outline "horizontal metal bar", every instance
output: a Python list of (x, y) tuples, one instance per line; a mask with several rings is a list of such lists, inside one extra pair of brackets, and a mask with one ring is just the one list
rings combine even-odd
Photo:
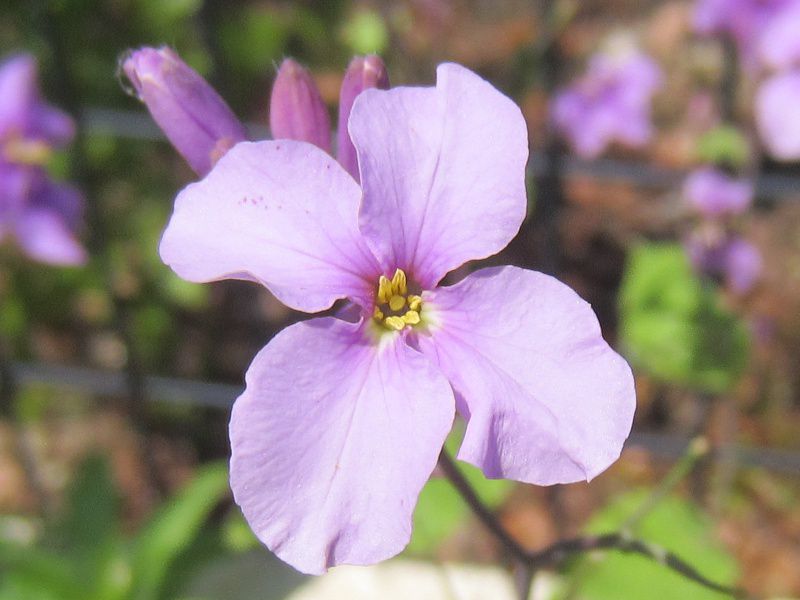
[[(123, 397), (129, 392), (125, 373), (62, 365), (15, 362), (12, 367), (18, 385), (45, 385), (60, 388), (70, 388), (93, 395)], [(229, 410), (234, 401), (243, 391), (242, 387), (230, 384), (211, 383), (194, 380), (159, 376), (145, 376), (146, 396), (152, 400)], [(730, 444), (715, 448), (717, 460), (732, 462), (741, 466), (765, 468), (772, 471), (800, 476), (800, 451), (752, 447)], [(673, 460), (682, 456), (691, 440), (683, 436), (663, 433), (633, 432), (626, 444), (627, 448), (643, 448), (661, 458)]]
[[(661, 189), (668, 189), (679, 185), (687, 175), (686, 171), (663, 168), (641, 161), (606, 159), (586, 160), (566, 155), (558, 158), (564, 175), (588, 176), (598, 180), (627, 182), (642, 187)], [(87, 109), (81, 114), (80, 125), (86, 132), (124, 138), (155, 141), (165, 139), (161, 131), (146, 112), (93, 107)], [(765, 173), (759, 176), (756, 185), (756, 196), (761, 200), (800, 200), (800, 177)], [(547, 158), (543, 153), (532, 152), (528, 166), (529, 174), (533, 176), (544, 174), (549, 167)], [(269, 135), (268, 129), (262, 125), (251, 123), (246, 126), (252, 139), (266, 139)]]
[[(94, 395), (117, 397), (127, 396), (129, 387), (125, 372), (105, 371), (83, 367), (36, 363), (13, 362), (12, 367), (15, 381), (19, 386), (32, 385), (47, 385), (62, 388), (68, 388)], [(144, 381), (146, 397), (173, 403), (203, 406), (221, 409), (229, 409), (235, 399), (243, 390), (241, 386), (159, 376), (145, 376)]]

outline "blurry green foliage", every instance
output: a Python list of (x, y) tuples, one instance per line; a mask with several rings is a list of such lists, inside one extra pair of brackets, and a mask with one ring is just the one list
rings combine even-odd
[(723, 125), (709, 131), (700, 137), (697, 143), (697, 149), (698, 157), (704, 162), (728, 165), (734, 168), (740, 168), (745, 165), (751, 154), (750, 146), (746, 138), (736, 127), (729, 125)]
[[(603, 552), (596, 556), (581, 557), (570, 566), (569, 575), (576, 592), (573, 597), (582, 600), (618, 600), (622, 598), (721, 600), (725, 595), (704, 588), (656, 562), (639, 556), (614, 552)], [(661, 500), (639, 523), (635, 531), (636, 537), (663, 547), (689, 563), (707, 578), (725, 585), (734, 585), (737, 574), (737, 565), (731, 555), (715, 540), (712, 521), (693, 504), (677, 497), (668, 497)], [(616, 498), (592, 518), (587, 528), (589, 533), (598, 534), (617, 531), (645, 500), (648, 495), (647, 491), (635, 491)]]
[(713, 287), (702, 282), (695, 276), (682, 247), (675, 244), (643, 244), (634, 250), (629, 257), (620, 292), (621, 337), (628, 356), (634, 364), (665, 380), (713, 393), (723, 392), (735, 384), (747, 363), (749, 348), (749, 338), (744, 324), (721, 306), (719, 296)]
[[(220, 24), (221, 35), (220, 43), (230, 62), (231, 67), (252, 81), (256, 77), (270, 72), (272, 64), (277, 63), (282, 57), (292, 21), (293, 13), (271, 10), (256, 6), (249, 6), (245, 10), (229, 13)], [(262, 105), (266, 108), (267, 88), (259, 90), (249, 87), (253, 95), (263, 99)]]
[[(228, 492), (227, 468), (220, 462), (198, 468), (195, 478), (179, 493), (164, 504), (135, 537), (127, 538), (123, 535), (118, 495), (105, 459), (94, 455), (84, 462), (71, 486), (68, 505), (63, 519), (37, 547), (26, 537), (6, 535), (8, 529), (0, 529), (0, 599), (64, 600), (164, 600), (170, 596), (165, 592), (176, 584), (171, 580), (184, 571), (172, 567), (191, 550), (212, 510)], [(201, 563), (196, 556), (190, 562), (196, 569)]]
[[(412, 536), (407, 550), (413, 553), (431, 553), (466, 521), (471, 513), (469, 508), (450, 482), (445, 477), (432, 477), (426, 484), (421, 493), (414, 514), (414, 523)], [(455, 462), (485, 504), (490, 508), (499, 507), (513, 489), (514, 483), (508, 480), (490, 480), (485, 478), (479, 469), (461, 461)], [(452, 456), (456, 454), (463, 435), (463, 427), (456, 427), (446, 440), (445, 447)]]
[(343, 40), (352, 50), (356, 54), (382, 53), (386, 48), (389, 41), (389, 33), (381, 15), (375, 11), (367, 10), (359, 10), (354, 12), (343, 26), (342, 31)]

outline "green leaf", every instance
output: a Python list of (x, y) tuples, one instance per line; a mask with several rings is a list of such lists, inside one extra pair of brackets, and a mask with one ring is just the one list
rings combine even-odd
[(720, 305), (720, 299), (711, 286), (706, 286), (695, 276), (682, 247), (674, 244), (645, 244), (632, 251), (623, 280), (620, 295), (621, 337), (628, 356), (634, 364), (665, 380), (716, 393), (726, 391), (738, 380), (748, 360), (749, 340), (745, 325)]
[(716, 164), (726, 164), (736, 168), (744, 166), (750, 155), (750, 148), (746, 137), (735, 127), (728, 125), (724, 125), (706, 132), (698, 141), (697, 153), (701, 161)]
[(93, 455), (86, 458), (80, 466), (71, 484), (67, 511), (62, 526), (63, 545), (76, 564), (76, 572), (82, 581), (88, 582), (86, 598), (93, 597), (99, 600), (113, 600), (123, 597), (130, 589), (130, 567), (125, 556), (119, 522), (119, 499), (106, 457)]
[(204, 524), (210, 512), (228, 492), (228, 479), (227, 468), (224, 463), (214, 463), (201, 468), (191, 483), (182, 491), (162, 508), (137, 537), (134, 543), (133, 560), (134, 600), (151, 600), (156, 599), (168, 573), (170, 566), (180, 553), (188, 547)]
[[(421, 492), (414, 514), (414, 526), (411, 540), (407, 548), (408, 552), (423, 554), (431, 553), (469, 517), (471, 511), (458, 493), (446, 478), (434, 477), (429, 480)], [(454, 461), (485, 504), (491, 508), (499, 507), (508, 496), (514, 485), (510, 480), (490, 480), (485, 478), (479, 469), (460, 461)], [(444, 445), (451, 455), (455, 454), (463, 435), (463, 428), (456, 426)]]
[(227, 515), (221, 527), (221, 537), (225, 548), (236, 553), (240, 553), (257, 548), (261, 545), (245, 519), (238, 507)]
[(80, 465), (69, 490), (69, 498), (67, 511), (63, 525), (63, 533), (65, 541), (71, 552), (81, 556), (88, 553), (92, 553), (110, 537), (116, 537), (118, 530), (118, 512), (119, 502), (106, 457), (98, 455), (90, 455)]
[[(53, 598), (59, 600), (86, 600), (85, 588), (80, 583), (72, 564), (67, 558), (53, 555), (34, 549), (6, 542), (0, 541), (0, 568), (2, 587), (0, 591), (0, 597), (13, 597), (17, 600), (27, 598), (42, 600)], [(16, 596), (7, 596), (10, 588), (25, 589), (24, 596), (21, 592)]]
[[(569, 570), (578, 592), (574, 597), (586, 600), (618, 600), (622, 598), (689, 598), (693, 600), (723, 600), (726, 596), (702, 587), (654, 561), (639, 556), (610, 551), (594, 556), (586, 556), (573, 563)], [(734, 585), (737, 574), (736, 560), (714, 539), (713, 522), (692, 503), (676, 497), (667, 497), (660, 501), (639, 524), (635, 532), (636, 537), (661, 546), (672, 552), (711, 580), (726, 585)], [(598, 534), (616, 531), (647, 497), (647, 491), (639, 491), (626, 494), (614, 500), (591, 519), (587, 528), (590, 533)]]

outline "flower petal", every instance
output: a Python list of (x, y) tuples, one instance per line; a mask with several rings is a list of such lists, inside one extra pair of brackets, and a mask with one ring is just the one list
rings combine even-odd
[(526, 212), (525, 168), (528, 152), (526, 123), (515, 104), (478, 76), (458, 65), (445, 64), (438, 67), (436, 88), (396, 88), (387, 91), (365, 90), (354, 103), (349, 122), (349, 132), (357, 152), (364, 196), (360, 214), (360, 227), (387, 273), (402, 267), (422, 288), (431, 288), (448, 272), (469, 260), (486, 257), (500, 251), (517, 232)]
[(239, 143), (221, 159), (206, 178), (185, 188), (176, 198), (175, 211), (162, 239), (160, 250), (162, 260), (184, 279), (197, 282), (234, 278), (258, 281), (270, 289), (282, 302), (295, 309), (312, 312), (327, 308), (338, 298), (349, 297), (367, 306), (380, 270), (357, 228), (357, 214), (360, 192), (358, 186), (333, 158), (311, 144), (289, 140)]
[(336, 564), (371, 564), (395, 555), (408, 543), (412, 526), (411, 516), (419, 493), (432, 471), (454, 415), (452, 391), (443, 376), (423, 355), (407, 346), (399, 334), (379, 346), (365, 333), (363, 324), (352, 324), (333, 318), (321, 318), (295, 324), (282, 331), (259, 353), (247, 373), (247, 388), (234, 405), (230, 428), (232, 449), (231, 484), (235, 499), (259, 539), (285, 561), (304, 572), (319, 573)]
[(55, 265), (72, 266), (85, 264), (87, 257), (86, 253), (61, 215), (54, 211), (41, 208), (32, 208), (23, 212), (14, 224), (16, 237), (19, 245), (30, 258), (42, 262)]
[(762, 82), (756, 94), (754, 107), (756, 124), (761, 138), (771, 156), (780, 161), (793, 161), (800, 158), (800, 115), (796, 109), (800, 98), (800, 73), (796, 71), (788, 71), (771, 76)]
[(66, 144), (74, 136), (74, 123), (67, 114), (54, 107), (48, 105), (41, 100), (38, 85), (38, 70), (36, 58), (30, 54), (18, 54), (4, 61), (0, 67), (0, 126), (0, 137), (15, 136), (40, 140), (58, 146)]
[(619, 455), (630, 428), (636, 402), (630, 366), (602, 339), (599, 324), (589, 305), (567, 286), (547, 275), (514, 267), (481, 269), (454, 286), (439, 289), (425, 296), (425, 310), (431, 311), (432, 335), (419, 334), (417, 341), (421, 350), (439, 365), (455, 389), (460, 413), (469, 421), (458, 457), (480, 467), (489, 478), (505, 477), (542, 485), (590, 479), (606, 469)]

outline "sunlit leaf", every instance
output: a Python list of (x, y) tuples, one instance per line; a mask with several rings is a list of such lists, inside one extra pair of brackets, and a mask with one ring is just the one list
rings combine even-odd
[(749, 343), (746, 327), (735, 317), (721, 306), (719, 297), (710, 286), (705, 285), (695, 276), (682, 247), (672, 244), (645, 244), (632, 251), (624, 276), (620, 295), (621, 336), (627, 355), (633, 363), (660, 378), (710, 392), (723, 392), (736, 383), (747, 362)]

